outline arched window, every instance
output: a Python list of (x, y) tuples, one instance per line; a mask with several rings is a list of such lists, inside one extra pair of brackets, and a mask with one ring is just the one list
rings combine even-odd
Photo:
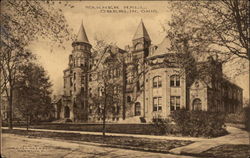
[(153, 88), (157, 88), (162, 87), (162, 81), (160, 76), (155, 76), (153, 79)]
[(136, 103), (135, 104), (135, 116), (140, 116), (141, 114), (141, 106), (139, 102), (138, 102)]
[(197, 110), (198, 111), (202, 110), (202, 103), (200, 99), (198, 98), (197, 98), (193, 100), (193, 110)]
[(143, 49), (143, 44), (142, 43), (138, 43), (137, 45), (136, 43), (135, 49), (138, 50)]
[(180, 85), (180, 79), (179, 75), (172, 75), (170, 78), (170, 86), (173, 87), (179, 87)]

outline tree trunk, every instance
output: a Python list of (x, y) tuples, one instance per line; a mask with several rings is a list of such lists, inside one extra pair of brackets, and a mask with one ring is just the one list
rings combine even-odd
[(104, 102), (103, 115), (103, 138), (105, 137), (106, 125), (105, 127), (106, 121), (105, 123), (106, 119), (106, 96), (107, 98), (106, 91), (106, 83), (104, 83), (104, 97), (105, 95)]
[(106, 115), (105, 117), (105, 111), (103, 114), (103, 137), (105, 137), (105, 132), (106, 128), (105, 125), (106, 121), (105, 123), (106, 117), (105, 119)]
[(9, 106), (8, 117), (9, 125), (9, 129), (13, 129), (13, 117), (12, 119), (13, 113), (13, 107), (12, 109), (13, 101), (13, 90), (11, 85), (9, 89), (10, 93), (9, 98), (8, 97)]
[(26, 128), (28, 132), (29, 129), (29, 115), (27, 115), (26, 122)]

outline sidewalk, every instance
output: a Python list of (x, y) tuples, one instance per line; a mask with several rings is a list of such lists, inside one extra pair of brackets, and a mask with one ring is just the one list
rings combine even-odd
[(210, 139), (205, 140), (193, 143), (189, 145), (173, 149), (172, 149), (168, 152), (175, 154), (196, 154), (201, 153), (209, 149), (220, 145), (227, 144), (249, 144), (249, 136), (247, 132), (247, 131), (242, 130), (234, 127), (227, 127), (227, 131), (231, 134), (228, 135), (216, 138)]
[[(196, 141), (201, 141), (208, 140), (208, 138), (202, 138), (190, 137), (186, 137), (168, 136), (163, 136), (147, 135), (131, 134), (113, 133), (105, 133), (106, 136), (119, 136), (130, 137), (147, 138), (157, 139), (174, 140), (180, 140), (193, 141), (198, 142)], [(31, 127), (30, 131), (40, 131), (51, 132), (68, 133), (77, 133), (81, 134), (98, 135), (102, 135), (102, 132), (97, 132), (79, 131), (75, 131), (63, 130), (59, 130), (41, 129), (32, 129)], [(26, 128), (21, 128), (15, 127), (12, 129), (26, 130)], [(2, 129), (9, 129), (6, 127), (2, 127)]]
[[(131, 134), (111, 133), (106, 133), (107, 136), (121, 136), (128, 137), (149, 138), (155, 139), (176, 140), (184, 140), (193, 141), (195, 142), (189, 145), (177, 148), (171, 149), (169, 152), (173, 154), (190, 154), (190, 155), (194, 154), (198, 154), (210, 149), (211, 148), (225, 144), (249, 144), (249, 137), (248, 132), (234, 127), (231, 127), (227, 126), (227, 130), (229, 133), (228, 135), (216, 138), (209, 139), (207, 138), (202, 138), (186, 137), (166, 136), (161, 136), (145, 135)], [(72, 133), (86, 134), (95, 135), (102, 135), (102, 133), (100, 132), (96, 132), (76, 131), (56, 130), (40, 129), (29, 129), (32, 131), (40, 131), (51, 132)], [(15, 128), (13, 129), (26, 130), (26, 128), (25, 128)], [(7, 129), (7, 127), (2, 127), (2, 129)]]

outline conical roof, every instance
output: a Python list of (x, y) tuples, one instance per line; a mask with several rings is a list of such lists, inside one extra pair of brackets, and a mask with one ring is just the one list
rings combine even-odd
[(150, 40), (151, 40), (147, 31), (144, 24), (142, 18), (141, 21), (139, 25), (133, 38), (133, 40), (141, 38), (145, 37), (143, 38)]
[(83, 25), (83, 23), (82, 21), (78, 34), (77, 35), (76, 42), (81, 42), (90, 44), (89, 43), (89, 41), (86, 33)]

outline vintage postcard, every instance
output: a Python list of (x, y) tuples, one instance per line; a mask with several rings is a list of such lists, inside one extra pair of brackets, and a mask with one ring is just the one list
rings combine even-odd
[(125, 157), (129, 158), (138, 157), (144, 158), (149, 157), (183, 158), (187, 157), (209, 157), (246, 158), (250, 156), (250, 120), (249, 87), (249, 5), (248, 0), (194, 1), (100, 1), (42, 0), (1, 0), (1, 7), (0, 98), (1, 110), (1, 157), (6, 158), (54, 158)]

